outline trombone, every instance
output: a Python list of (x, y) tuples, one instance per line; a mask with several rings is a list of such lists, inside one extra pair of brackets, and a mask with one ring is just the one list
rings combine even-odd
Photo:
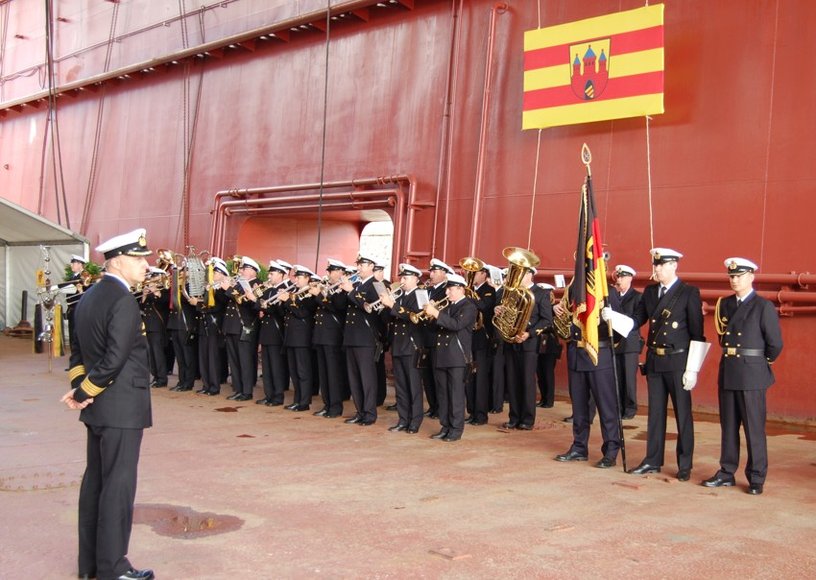
[[(409, 315), (409, 317), (412, 323), (417, 324), (424, 322), (430, 321), (431, 317), (427, 313), (427, 311), (423, 310), (419, 312), (414, 312)], [(443, 310), (449, 306), (450, 302), (448, 298), (444, 298), (436, 302), (432, 301), (428, 303), (439, 311)]]
[[(363, 307), (366, 313), (370, 313), (374, 312), (378, 313), (382, 311), (384, 307), (381, 298), (376, 301), (371, 303), (364, 303)], [(398, 282), (393, 284), (389, 292), (390, 296), (395, 300), (401, 296), (404, 292), (401, 284)]]

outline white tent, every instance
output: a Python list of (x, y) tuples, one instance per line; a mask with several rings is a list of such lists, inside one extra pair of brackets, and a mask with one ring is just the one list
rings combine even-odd
[(42, 246), (48, 246), (50, 256), (49, 268), (51, 283), (62, 282), (64, 275), (64, 267), (70, 260), (71, 253), (88, 257), (88, 240), (78, 234), (67, 229), (0, 197), (0, 286), (0, 329), (10, 326), (15, 326), (21, 321), (22, 301), (22, 291), (28, 290), (27, 320), (33, 325), (34, 319), (34, 308), (37, 302), (36, 271), (45, 268)]

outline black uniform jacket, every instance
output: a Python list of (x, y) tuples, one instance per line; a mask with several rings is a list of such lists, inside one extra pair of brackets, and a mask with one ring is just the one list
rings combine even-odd
[[(550, 330), (553, 325), (553, 310), (550, 297), (550, 290), (545, 290), (535, 284), (528, 288), (532, 292), (534, 303), (531, 314), (526, 327), (526, 331), (530, 334), (529, 338), (519, 345), (516, 343), (507, 343), (516, 349), (520, 349), (526, 351), (538, 352), (542, 335)], [(500, 306), (504, 293), (504, 288), (501, 288), (497, 291), (495, 305)], [(495, 334), (499, 341), (503, 341), (500, 334), (496, 329)]]
[[(736, 349), (735, 354), (722, 353), (719, 369), (719, 387), (729, 390), (763, 390), (771, 386), (775, 380), (770, 364), (778, 357), (782, 350), (783, 346), (778, 316), (771, 302), (752, 292), (737, 309), (735, 294), (723, 299), (720, 304), (720, 317), (725, 319), (727, 325), (725, 332), (719, 339), (724, 350), (729, 347)], [(765, 355), (749, 355), (739, 354), (739, 349), (748, 349), (762, 351)]]
[(284, 306), (286, 312), (285, 317), (285, 322), (284, 345), (288, 347), (295, 347), (304, 348), (312, 346), (312, 333), (314, 325), (314, 314), (317, 307), (316, 297), (308, 293), (298, 296), (291, 294), (289, 299)]
[(169, 305), (166, 290), (162, 290), (157, 296), (151, 292), (144, 298), (144, 302), (141, 302), (141, 294), (137, 299), (140, 303), (142, 308), (146, 332), (152, 332), (163, 333), (166, 331), (169, 313)]
[(386, 311), (386, 316), (389, 320), (393, 331), (391, 343), (391, 350), (392, 356), (413, 356), (418, 348), (422, 346), (421, 329), (418, 324), (410, 322), (410, 314), (418, 311), (416, 291), (414, 290), (400, 296), (391, 309)]
[(79, 402), (93, 396), (94, 402), (81, 411), (80, 420), (89, 425), (107, 427), (141, 429), (151, 426), (150, 374), (148, 360), (148, 346), (137, 300), (123, 283), (109, 275), (105, 275), (101, 280), (89, 289), (77, 308), (75, 315), (76, 327), (71, 351), (69, 377), (73, 386), (78, 386), (74, 398)]
[[(649, 332), (646, 341), (647, 350), (646, 365), (647, 373), (674, 372), (681, 372), (685, 370), (690, 340), (705, 342), (701, 301), (699, 289), (677, 280), (662, 299), (658, 300), (660, 284), (653, 284), (646, 287), (641, 301), (634, 313), (635, 324), (640, 326), (649, 321)], [(654, 352), (653, 348), (666, 348), (669, 354), (659, 355)]]
[(339, 292), (325, 296), (321, 294), (315, 298), (317, 306), (314, 317), (313, 345), (334, 345), (338, 346), (342, 344), (346, 313), (347, 299), (343, 292)]
[(346, 295), (348, 302), (343, 339), (343, 345), (350, 347), (374, 347), (382, 342), (385, 329), (380, 314), (376, 312), (366, 313), (363, 306), (366, 303), (375, 303), (379, 297), (373, 285), (376, 279), (372, 276), (357, 284), (353, 290)]
[(199, 335), (206, 336), (222, 336), (223, 321), (227, 305), (231, 300), (226, 291), (217, 286), (213, 292), (213, 306), (207, 306), (207, 293), (198, 301), (197, 305), (199, 320)]
[[(580, 328), (573, 323), (570, 327), (570, 338), (567, 350), (568, 370), (584, 372), (609, 369), (613, 368), (612, 353), (610, 344), (608, 323), (599, 316), (598, 329), (599, 343), (598, 364), (594, 365), (585, 348), (578, 345), (582, 337)], [(610, 307), (617, 312), (621, 311), (619, 298), (616, 292), (612, 292), (608, 298)], [(620, 339), (620, 335), (614, 334), (616, 341)], [(637, 327), (632, 330), (635, 332)]]
[[(237, 285), (236, 287), (225, 291), (232, 296), (232, 300), (227, 304), (225, 313), (223, 330), (226, 335), (242, 335), (242, 326), (254, 332), (257, 328), (258, 313), (260, 312), (260, 305), (258, 300), (254, 302), (245, 298), (241, 299), (240, 305), (238, 302), (239, 297), (244, 294), (241, 286)], [(256, 278), (248, 281), (251, 288), (257, 285), (261, 282)]]
[(440, 312), (436, 324), (438, 328), (435, 348), (436, 354), (433, 365), (437, 368), (463, 367), (472, 361), (472, 329), (477, 317), (478, 310), (474, 301), (466, 296)]
[[(264, 345), (283, 345), (284, 337), (284, 326), (285, 306), (279, 301), (274, 304), (267, 304), (267, 307), (263, 309), (263, 316), (260, 321), (259, 340), (259, 344)], [(288, 286), (287, 282), (282, 282), (275, 287), (266, 290), (262, 296), (263, 300), (270, 301), (276, 296), (280, 290), (285, 290)]]
[(482, 285), (475, 289), (478, 299), (476, 303), (478, 311), (482, 316), (483, 327), (478, 330), (474, 330), (473, 337), (473, 350), (486, 350), (491, 345), (494, 328), (492, 324), (492, 320), (496, 297), (496, 290), (487, 283), (483, 283)]
[[(617, 354), (632, 353), (640, 353), (643, 347), (644, 343), (639, 330), (639, 326), (635, 325), (628, 336), (616, 341), (615, 351)], [(630, 317), (634, 318), (634, 314), (638, 307), (642, 299), (642, 293), (631, 287), (622, 297), (618, 296), (620, 300), (620, 307), (615, 309)], [(612, 294), (617, 294), (614, 290)]]

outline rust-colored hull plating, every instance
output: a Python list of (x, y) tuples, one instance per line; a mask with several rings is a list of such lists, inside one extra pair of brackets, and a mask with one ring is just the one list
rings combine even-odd
[[(605, 240), (613, 263), (625, 262), (640, 271), (636, 286), (645, 284), (649, 269), (647, 253), (652, 244), (677, 248), (686, 255), (680, 270), (696, 274), (709, 306), (727, 289), (721, 261), (732, 254), (757, 260), (764, 275), (814, 272), (811, 228), (816, 182), (810, 170), (812, 129), (816, 124), (816, 76), (802, 73), (807, 56), (816, 53), (816, 39), (807, 28), (816, 18), (816, 5), (808, 2), (667, 1), (665, 11), (666, 113), (647, 122), (640, 118), (521, 132), (523, 31), (545, 26), (643, 6), (635, 0), (565, 1), (414, 0), (377, 8), (376, 2), (333, 2), (327, 62), (325, 1), (244, 0), (208, 5), (179, 18), (177, 2), (94, 3), (66, 0), (55, 7), (55, 67), (60, 155), (53, 155), (46, 139), (47, 101), (30, 99), (43, 91), (43, 3), (23, 1), (0, 3), (0, 14), (9, 21), (3, 56), (0, 131), (0, 191), (4, 197), (71, 227), (95, 242), (123, 229), (143, 225), (150, 229), (152, 246), (182, 250), (186, 244), (227, 254), (244, 253), (265, 261), (283, 251), (313, 266), (331, 255), (351, 261), (356, 238), (374, 206), (351, 203), (323, 213), (321, 246), (317, 247), (314, 207), (300, 208), (298, 215), (235, 213), (226, 217), (220, 246), (213, 248), (216, 192), (403, 175), (411, 178), (386, 213), (403, 226), (391, 260), (425, 264), (432, 254), (453, 263), (470, 252), (499, 265), (503, 247), (528, 244), (528, 225), (534, 223), (530, 243), (548, 273), (571, 270), (579, 189), (584, 173), (578, 154), (583, 141), (591, 146), (597, 199)], [(775, 366), (778, 384), (769, 393), (769, 413), (788, 420), (811, 421), (815, 418), (813, 286), (769, 279), (758, 288), (779, 298), (786, 349)], [(694, 399), (699, 408), (716, 409), (716, 360), (708, 360)], [(716, 340), (710, 313), (706, 325), (708, 339)], [(263, 29), (277, 32), (248, 38), (240, 35)]]

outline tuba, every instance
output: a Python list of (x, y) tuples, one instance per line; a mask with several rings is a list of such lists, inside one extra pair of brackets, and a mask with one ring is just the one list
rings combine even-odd
[(532, 252), (518, 247), (509, 247), (504, 249), (503, 254), (509, 261), (509, 270), (504, 284), (501, 304), (502, 308), (500, 312), (494, 315), (493, 324), (506, 342), (514, 342), (516, 337), (525, 331), (531, 315), (535, 302), (532, 292), (528, 288), (520, 287), (527, 269), (534, 268), (540, 263), (540, 259)]
[[(483, 261), (474, 257), (465, 257), (460, 260), (459, 264), (462, 269), (466, 273), (465, 277), (466, 281), (466, 296), (476, 301), (480, 299), (479, 295), (474, 288), (474, 281), (476, 272), (482, 270), (485, 265)], [(474, 332), (480, 330), (484, 327), (484, 322), (482, 312), (478, 312), (477, 320), (473, 327)]]
[(569, 307), (569, 294), (572, 281), (564, 289), (564, 293), (560, 300), (556, 302), (554, 298), (554, 294), (551, 294), (552, 305), (559, 304), (563, 312), (560, 316), (554, 313), (553, 320), (553, 325), (558, 336), (565, 340), (569, 340), (571, 337), (572, 314)]

